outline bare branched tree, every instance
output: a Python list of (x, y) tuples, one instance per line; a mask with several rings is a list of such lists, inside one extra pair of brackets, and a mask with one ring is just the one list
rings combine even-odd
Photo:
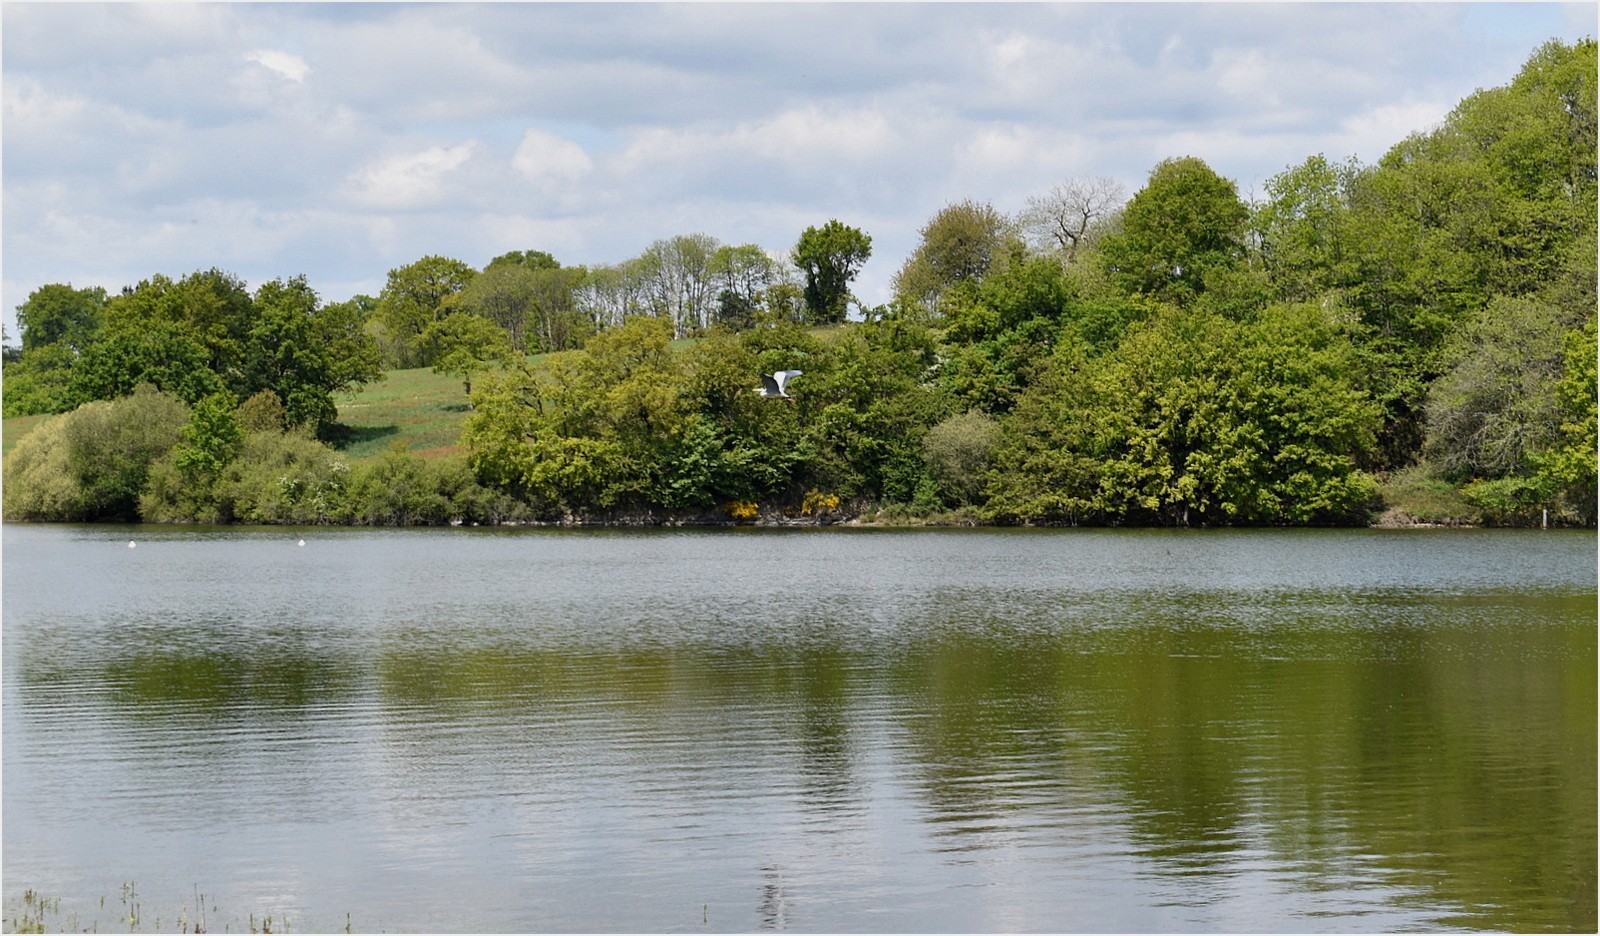
[(1070, 263), (1098, 222), (1103, 221), (1116, 211), (1126, 200), (1122, 183), (1108, 177), (1099, 177), (1092, 179), (1073, 179), (1053, 186), (1047, 195), (1030, 197), (1021, 219), (1026, 235), (1038, 246), (1062, 251)]

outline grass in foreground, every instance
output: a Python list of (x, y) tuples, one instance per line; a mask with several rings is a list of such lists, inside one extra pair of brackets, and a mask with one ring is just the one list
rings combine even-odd
[[(7, 901), (3, 930), (8, 933), (86, 932), (104, 931), (151, 932), (203, 933), (212, 932), (242, 932), (266, 934), (289, 932), (288, 919), (268, 913), (261, 916), (251, 913), (246, 920), (223, 922), (219, 929), (214, 923), (218, 911), (196, 887), (193, 903), (185, 902), (171, 918), (151, 917), (145, 913), (134, 882), (123, 883), (120, 898), (114, 901), (103, 896), (87, 917), (78, 911), (63, 913), (61, 898), (46, 898), (30, 888), (17, 899)], [(345, 932), (352, 931), (347, 917)]]

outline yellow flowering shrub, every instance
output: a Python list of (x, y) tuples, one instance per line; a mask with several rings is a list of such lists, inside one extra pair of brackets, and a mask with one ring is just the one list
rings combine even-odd
[(724, 512), (733, 519), (741, 522), (755, 520), (759, 513), (758, 505), (754, 502), (742, 500), (730, 500), (723, 505)]

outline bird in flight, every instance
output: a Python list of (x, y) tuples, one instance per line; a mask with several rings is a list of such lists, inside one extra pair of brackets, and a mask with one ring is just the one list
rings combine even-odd
[(797, 370), (784, 370), (771, 375), (761, 374), (763, 385), (756, 390), (765, 397), (793, 398), (785, 392), (788, 382), (794, 378), (800, 376), (804, 372)]

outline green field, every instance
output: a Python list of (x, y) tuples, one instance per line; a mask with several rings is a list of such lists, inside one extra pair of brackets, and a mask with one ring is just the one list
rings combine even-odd
[(463, 423), (469, 410), (462, 380), (433, 373), (430, 368), (388, 371), (384, 379), (355, 393), (336, 395), (339, 417), (333, 436), (334, 446), (354, 461), (378, 455), (397, 444), (422, 457), (437, 457), (456, 453)]

